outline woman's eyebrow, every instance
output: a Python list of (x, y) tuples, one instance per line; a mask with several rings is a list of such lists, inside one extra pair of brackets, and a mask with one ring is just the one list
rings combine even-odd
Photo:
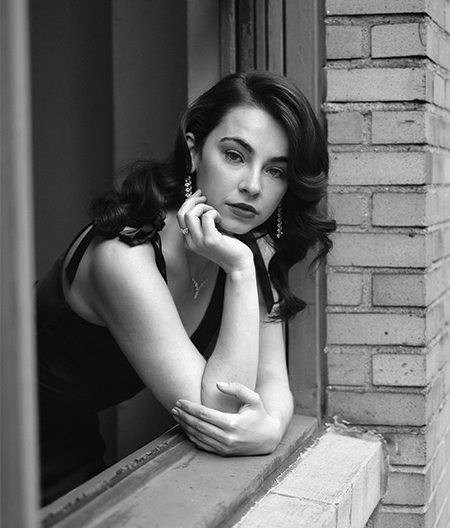
[[(255, 153), (254, 152), (254, 148), (251, 145), (241, 138), (239, 137), (230, 137), (226, 136), (228, 137), (223, 137), (220, 141), (220, 143), (228, 141), (233, 141), (239, 144), (244, 148), (251, 154)], [(282, 163), (288, 163), (288, 157), (284, 156), (276, 156), (276, 157), (269, 158), (271, 162)]]
[(250, 153), (254, 153), (254, 150), (252, 146), (240, 137), (223, 137), (220, 141), (220, 143), (228, 141), (233, 141), (239, 144), (244, 148)]

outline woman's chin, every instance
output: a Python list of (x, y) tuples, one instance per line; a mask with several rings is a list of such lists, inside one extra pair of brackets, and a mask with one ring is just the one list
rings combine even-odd
[(224, 234), (231, 236), (240, 235), (244, 235), (250, 231), (252, 230), (241, 226), (232, 228), (233, 227), (226, 227), (222, 225), (217, 224), (216, 226), (217, 230)]

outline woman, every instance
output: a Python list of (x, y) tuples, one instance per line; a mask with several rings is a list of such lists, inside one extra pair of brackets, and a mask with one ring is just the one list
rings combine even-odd
[(105, 194), (92, 203), (92, 224), (82, 231), (51, 271), (37, 285), (40, 384), (40, 417), (43, 500), (44, 505), (103, 470), (104, 443), (98, 431), (97, 411), (129, 398), (147, 386), (199, 448), (223, 455), (249, 455), (270, 453), (278, 445), (291, 419), (293, 408), (286, 367), (283, 322), (305, 306), (292, 292), (288, 283), (288, 270), (313, 248), (320, 258), (331, 248), (328, 236), (335, 226), (318, 207), (327, 183), (328, 158), (324, 136), (315, 116), (301, 92), (283, 77), (255, 72), (225, 77), (193, 103), (181, 121), (173, 155), (166, 163), (136, 161), (119, 191)]

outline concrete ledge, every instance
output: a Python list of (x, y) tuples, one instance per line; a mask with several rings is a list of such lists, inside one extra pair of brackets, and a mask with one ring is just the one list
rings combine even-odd
[(41, 510), (41, 526), (45, 528), (113, 528), (149, 526), (157, 526), (161, 528), (189, 527), (228, 527), (236, 523), (260, 497), (268, 491), (275, 481), (298, 457), (317, 430), (317, 422), (314, 418), (297, 415), (293, 420), (284, 438), (273, 454), (264, 456), (225, 458), (198, 450), (177, 427), (120, 462), (80, 487)]
[(267, 526), (274, 528), (292, 526), (299, 528), (363, 528), (385, 492), (387, 476), (388, 465), (381, 438), (369, 433), (362, 433), (350, 428), (341, 428), (331, 427), (317, 442), (288, 469), (278, 485), (272, 488), (235, 527), (240, 528), (253, 528)]

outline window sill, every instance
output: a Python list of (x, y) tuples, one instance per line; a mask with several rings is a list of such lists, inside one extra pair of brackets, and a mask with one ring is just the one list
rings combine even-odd
[(225, 458), (198, 450), (176, 427), (113, 466), (75, 490), (40, 511), (43, 528), (55, 527), (60, 528), (113, 528), (127, 526), (153, 526), (166, 527), (183, 526), (184, 528), (230, 526), (237, 522), (262, 495), (267, 492), (277, 478), (298, 457), (301, 450), (317, 431), (317, 419), (299, 415), (293, 418), (285, 437), (273, 453), (265, 456)]

